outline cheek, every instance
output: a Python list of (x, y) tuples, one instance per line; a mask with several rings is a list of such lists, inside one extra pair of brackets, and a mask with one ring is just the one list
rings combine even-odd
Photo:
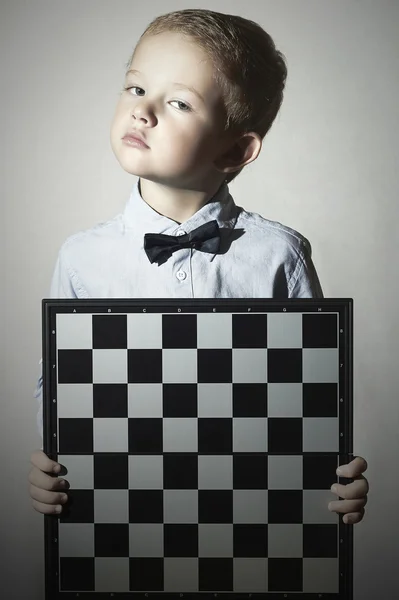
[(184, 158), (184, 154), (190, 157), (200, 154), (204, 151), (204, 141), (199, 128), (197, 127), (184, 127), (178, 130), (174, 127), (168, 136), (167, 134), (161, 136), (163, 150), (171, 155), (178, 156)]
[(205, 157), (208, 161), (214, 155), (216, 147), (216, 141), (214, 137), (209, 136), (205, 136), (203, 130), (200, 134), (191, 136), (188, 142), (187, 151), (189, 151), (192, 156), (196, 157), (198, 162), (202, 162)]
[(124, 130), (126, 127), (126, 120), (123, 119), (118, 109), (117, 108), (111, 120), (110, 130), (110, 134), (112, 139), (117, 139), (122, 137), (125, 132)]

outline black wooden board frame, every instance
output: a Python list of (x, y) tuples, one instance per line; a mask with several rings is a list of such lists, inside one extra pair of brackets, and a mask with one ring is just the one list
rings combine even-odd
[[(219, 298), (180, 299), (156, 298), (142, 299), (118, 298), (46, 299), (42, 301), (43, 408), (43, 451), (51, 458), (57, 462), (56, 403), (57, 391), (56, 328), (56, 314), (61, 313), (124, 314), (134, 312), (175, 313), (211, 312), (258, 313), (288, 312), (292, 313), (337, 312), (339, 321), (339, 396), (343, 405), (339, 412), (340, 446), (339, 456), (341, 465), (354, 459), (353, 450), (353, 298), (293, 299), (277, 300), (266, 298), (231, 299)], [(193, 593), (145, 592), (112, 593), (59, 591), (58, 562), (58, 516), (44, 514), (45, 581), (45, 600), (56, 600), (77, 598), (89, 600), (112, 598), (119, 600), (163, 599), (208, 600), (216, 598), (230, 600), (258, 599), (273, 600), (317, 600), (353, 600), (353, 526), (343, 523), (343, 515), (339, 512), (339, 564), (340, 578), (339, 593), (329, 593), (273, 592), (261, 593), (197, 592)], [(353, 480), (337, 476), (337, 482), (345, 484)]]

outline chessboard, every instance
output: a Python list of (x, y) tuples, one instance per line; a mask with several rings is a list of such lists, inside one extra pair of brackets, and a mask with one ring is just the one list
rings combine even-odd
[(113, 598), (177, 598), (202, 600), (213, 598), (319, 599), (352, 600), (353, 529), (342, 522), (342, 514), (328, 510), (329, 501), (338, 500), (330, 485), (352, 481), (335, 475), (337, 467), (352, 460), (353, 375), (353, 299), (295, 299), (280, 301), (265, 299), (42, 299), (44, 453), (64, 466), (61, 475), (71, 484), (61, 516), (45, 515), (45, 574), (46, 600)]

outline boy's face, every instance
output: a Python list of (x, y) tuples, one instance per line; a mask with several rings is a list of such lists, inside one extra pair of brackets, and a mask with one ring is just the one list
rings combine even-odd
[[(226, 175), (214, 167), (214, 160), (221, 157), (232, 144), (232, 140), (221, 131), (223, 110), (222, 97), (212, 78), (213, 67), (201, 50), (178, 34), (169, 32), (142, 39), (129, 68), (141, 73), (128, 73), (123, 85), (132, 89), (123, 91), (117, 105), (111, 128), (111, 145), (116, 157), (124, 170), (134, 175), (159, 183), (179, 188), (211, 181), (223, 181)], [(149, 149), (142, 149), (126, 145), (122, 138), (128, 131), (140, 131)], [(203, 100), (187, 89), (180, 89), (172, 83), (177, 82), (197, 89)]]

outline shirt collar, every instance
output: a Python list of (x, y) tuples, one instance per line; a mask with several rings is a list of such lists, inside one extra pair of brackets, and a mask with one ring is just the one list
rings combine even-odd
[[(139, 184), (139, 178), (133, 187), (123, 213), (123, 218), (126, 230), (132, 231), (140, 240), (144, 252), (144, 234), (149, 233), (160, 233), (168, 235), (178, 235), (177, 231), (182, 231), (187, 234), (203, 224), (213, 220), (217, 220), (219, 227), (224, 230), (221, 234), (221, 240), (230, 236), (236, 224), (238, 215), (241, 209), (235, 203), (229, 192), (228, 184), (224, 181), (217, 192), (209, 201), (187, 220), (179, 225), (173, 220), (160, 214), (144, 201), (141, 195)], [(211, 261), (216, 254), (203, 253)]]

